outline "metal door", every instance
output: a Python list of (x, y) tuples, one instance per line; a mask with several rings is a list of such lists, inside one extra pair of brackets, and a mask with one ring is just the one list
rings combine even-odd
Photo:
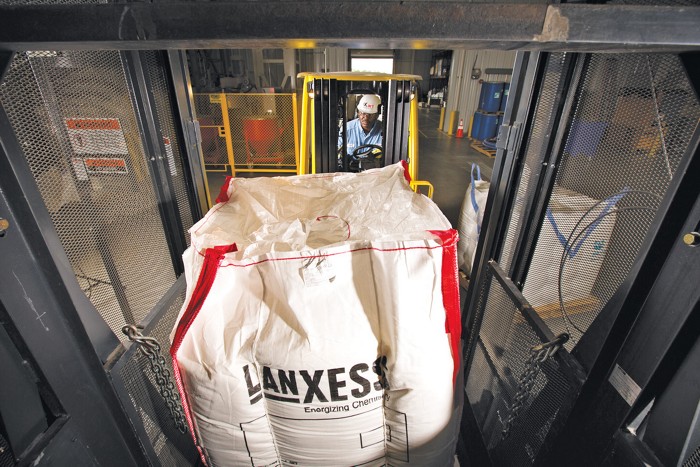
[[(20, 391), (2, 397), (4, 402), (15, 400), (21, 411), (14, 413), (12, 404), (3, 405), (1, 438), (10, 465), (28, 463), (104, 465), (192, 465), (196, 457), (189, 434), (177, 430), (179, 399), (169, 383), (169, 364), (129, 343), (123, 331), (124, 325), (145, 326), (144, 333), (157, 337), (167, 358), (168, 334), (184, 298), (181, 256), (189, 241), (186, 231), (200, 214), (196, 207), (178, 125), (172, 120), (175, 109), (164, 55), (154, 52), (84, 51), (49, 51), (2, 54), (2, 84), (0, 88), (0, 216), (3, 220), (0, 249), (6, 267), (0, 275), (0, 312), (3, 367), (15, 368), (18, 375), (28, 370), (28, 378), (16, 380), (36, 397), (25, 398)], [(26, 412), (37, 422), (21, 432), (11, 429)]]
[[(685, 219), (691, 207), (680, 202), (678, 188), (698, 174), (688, 170), (697, 151), (700, 108), (686, 60), (674, 54), (536, 54), (519, 52), (511, 92), (520, 98), (509, 102), (498, 142), (499, 150), (472, 280), (464, 314), (467, 339), (466, 406), (463, 424), (467, 444), (482, 446), (481, 455), (497, 465), (598, 464), (613, 433), (588, 433), (588, 439), (574, 438), (571, 424), (580, 423), (595, 405), (592, 395), (609, 386), (632, 408), (644, 386), (612, 364), (626, 337), (648, 291), (638, 287), (644, 281), (651, 285), (682, 225), (669, 219)], [(578, 443), (581, 456), (564, 460), (564, 448)], [(621, 426), (626, 414), (619, 412), (607, 424)]]

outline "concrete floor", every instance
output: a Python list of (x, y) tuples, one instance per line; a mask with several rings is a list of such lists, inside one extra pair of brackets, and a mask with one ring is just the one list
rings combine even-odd
[(435, 189), (433, 199), (451, 223), (453, 227), (457, 228), (459, 214), (466, 190), (470, 182), (471, 163), (477, 163), (480, 167), (483, 180), (491, 180), (494, 159), (482, 154), (471, 148), (470, 142), (466, 137), (459, 139), (438, 130), (441, 109), (437, 109), (419, 109), (419, 178), (430, 181)]
[[(471, 164), (474, 162), (480, 165), (483, 180), (491, 180), (494, 159), (479, 153), (470, 147), (470, 142), (466, 137), (459, 139), (448, 135), (438, 129), (440, 114), (440, 108), (426, 109), (421, 107), (418, 112), (419, 116), (419, 179), (430, 181), (433, 185), (435, 190), (433, 199), (451, 223), (453, 227), (457, 228), (459, 214), (464, 196), (470, 181)], [(213, 203), (218, 194), (227, 174), (208, 172), (208, 179)], [(254, 174), (245, 174), (242, 176), (257, 176)]]

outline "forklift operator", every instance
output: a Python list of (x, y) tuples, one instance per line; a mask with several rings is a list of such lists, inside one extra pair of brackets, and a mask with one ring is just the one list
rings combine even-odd
[[(347, 123), (347, 152), (350, 156), (357, 148), (368, 145), (382, 145), (382, 124), (378, 123), (380, 100), (379, 96), (372, 94), (367, 94), (362, 97), (357, 107), (357, 118), (352, 120)], [(340, 133), (338, 141), (338, 149), (342, 148), (343, 140), (343, 135)]]

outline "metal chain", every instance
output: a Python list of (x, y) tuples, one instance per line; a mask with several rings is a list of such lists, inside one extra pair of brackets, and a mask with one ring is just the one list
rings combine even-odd
[(535, 346), (530, 349), (530, 354), (525, 364), (525, 369), (518, 381), (518, 388), (505, 420), (501, 420), (503, 427), (501, 435), (503, 441), (509, 436), (511, 429), (521, 410), (529, 398), (537, 377), (539, 375), (541, 364), (556, 354), (563, 344), (567, 342), (569, 338), (569, 334), (563, 333), (557, 336), (552, 341)]
[(123, 327), (122, 330), (129, 340), (136, 343), (140, 351), (148, 358), (151, 370), (155, 378), (157, 387), (159, 392), (165, 401), (175, 424), (179, 431), (183, 434), (187, 432), (187, 425), (183, 410), (179, 400), (179, 396), (172, 381), (171, 375), (164, 358), (160, 352), (161, 346), (155, 338), (143, 335), (140, 331), (139, 327), (131, 324)]

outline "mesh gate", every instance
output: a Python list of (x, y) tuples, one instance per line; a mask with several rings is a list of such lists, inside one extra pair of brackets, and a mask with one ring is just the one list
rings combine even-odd
[[(144, 148), (122, 55), (115, 51), (47, 51), (16, 54), (0, 89), (0, 99), (81, 289), (110, 328), (122, 341), (127, 340), (121, 329), (127, 323), (146, 325), (146, 332), (157, 339), (171, 375), (168, 337), (184, 299), (185, 290), (184, 277), (177, 281), (149, 165), (149, 159)], [(154, 465), (194, 465), (196, 457), (190, 435), (177, 430), (146, 358), (132, 346), (107, 370), (149, 458)], [(164, 164), (184, 230), (193, 224), (179, 139), (172, 117), (172, 106), (162, 59), (156, 52), (145, 52), (143, 64), (151, 82), (160, 132), (165, 148)]]
[(119, 53), (110, 51), (94, 52), (25, 52), (16, 56), (0, 90), (0, 98), (23, 150), (80, 286), (116, 335), (123, 337), (121, 327), (126, 323), (139, 323), (176, 280), (137, 123)]
[[(198, 455), (189, 432), (179, 432), (170, 410), (159, 388), (158, 382), (148, 359), (139, 349), (137, 344), (132, 343), (110, 370), (110, 376), (126, 410), (132, 420), (138, 420), (142, 423), (133, 425), (143, 442), (149, 441), (143, 446), (152, 461), (156, 458), (162, 466), (191, 466), (196, 464)], [(178, 314), (185, 301), (186, 285), (183, 275), (142, 323), (145, 329), (141, 332), (146, 336), (154, 338), (162, 345), (160, 352), (166, 363), (165, 368), (170, 376), (169, 380), (174, 383), (172, 361), (168, 354), (169, 348), (169, 334), (175, 325)], [(177, 404), (181, 407), (178, 393), (176, 389), (172, 393), (177, 399)]]
[(533, 463), (557, 418), (567, 415), (565, 410), (561, 410), (578, 384), (575, 375), (561, 365), (562, 358), (570, 360), (571, 356), (562, 348), (555, 356), (542, 363), (529, 385), (523, 377), (531, 370), (529, 360), (532, 348), (543, 343), (540, 328), (526, 318), (528, 304), (514, 299), (494, 276), (494, 270), (489, 268), (486, 283), (491, 285), (487, 294), (482, 294), (478, 307), (483, 310), (482, 326), (476, 338), (476, 345), (466, 387), (466, 392), (486, 446), (495, 465), (527, 466)]
[(190, 236), (188, 227), (194, 224), (193, 216), (189, 203), (189, 198), (184, 173), (183, 159), (180, 149), (183, 145), (179, 135), (175, 128), (175, 123), (173, 119), (175, 112), (165, 73), (166, 67), (162, 55), (152, 51), (144, 52), (153, 93), (155, 98), (161, 133), (166, 151), (168, 174), (173, 187), (179, 213), (182, 224), (185, 228), (186, 244), (190, 245)]
[(297, 173), (298, 138), (296, 100), (296, 94), (231, 94), (220, 93), (216, 94), (194, 94), (195, 108), (202, 138), (202, 150), (207, 170), (214, 171), (248, 172)]
[(569, 332), (572, 338), (568, 345), (572, 347), (587, 329), (630, 271), (662, 198), (666, 192), (680, 160), (687, 148), (700, 116), (700, 109), (677, 56), (637, 54), (618, 55), (595, 54), (588, 57), (570, 124), (554, 186), (523, 289), (523, 294), (548, 322), (554, 333)]
[[(629, 274), (659, 207), (700, 120), (700, 107), (678, 56), (667, 54), (591, 54), (582, 57), (581, 73), (568, 119), (558, 127), (563, 136), (559, 151), (561, 155), (546, 195), (537, 194), (537, 181), (544, 176), (544, 164), (550, 157), (545, 139), (555, 113), (554, 106), (564, 78), (566, 54), (548, 54), (530, 132), (524, 147), (524, 156), (517, 194), (509, 218), (499, 263), (515, 277), (525, 277), (522, 287), (523, 303), (513, 300), (502, 285), (510, 280), (497, 281), (491, 268), (474, 291), (478, 296), (476, 316), (481, 316), (481, 327), (471, 330), (472, 358), (466, 391), (479, 428), (494, 465), (530, 465), (545, 456), (579, 391), (581, 383), (569, 377), (553, 362), (543, 365), (507, 438), (501, 436), (526, 367), (530, 348), (542, 340), (535, 328), (519, 318), (524, 304), (531, 305), (542, 326), (552, 334), (566, 333), (571, 336), (562, 351), (567, 357)], [(529, 231), (526, 226), (526, 200), (534, 196), (544, 200), (543, 219)], [(524, 253), (518, 246), (531, 250), (531, 260), (516, 262)]]

